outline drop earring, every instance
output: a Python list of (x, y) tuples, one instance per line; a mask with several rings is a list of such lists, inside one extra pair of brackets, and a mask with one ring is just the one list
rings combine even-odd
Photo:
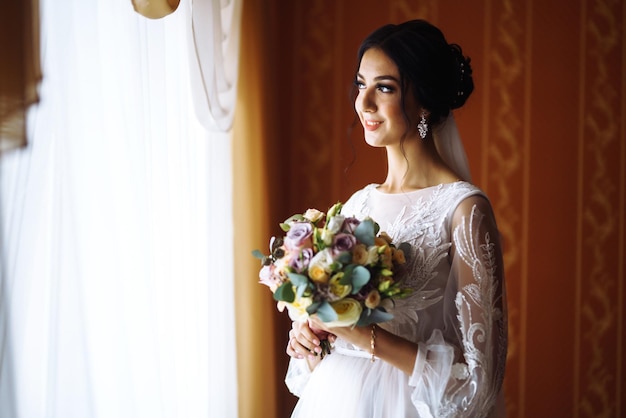
[(426, 138), (428, 131), (428, 124), (426, 118), (426, 112), (424, 111), (423, 110), (420, 116), (420, 120), (417, 126), (419, 134), (422, 140)]

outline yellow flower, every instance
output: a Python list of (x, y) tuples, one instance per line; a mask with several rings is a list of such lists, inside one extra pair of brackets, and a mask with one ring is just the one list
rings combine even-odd
[(317, 283), (327, 283), (329, 279), (329, 275), (323, 267), (319, 265), (309, 266), (308, 273), (311, 280)]
[(372, 309), (376, 308), (379, 304), (381, 300), (381, 298), (380, 293), (376, 290), (372, 290), (367, 296), (365, 302), (365, 306), (368, 308)]
[(321, 283), (327, 283), (329, 279), (329, 274), (331, 271), (331, 266), (333, 262), (332, 253), (331, 255), (330, 249), (325, 249), (315, 254), (311, 260), (308, 269), (309, 276), (314, 282)]
[(352, 289), (352, 285), (343, 285), (339, 283), (344, 274), (343, 272), (339, 272), (332, 277), (329, 282), (330, 286), (330, 292), (334, 295), (339, 299), (346, 297), (350, 293)]
[(304, 320), (309, 316), (306, 310), (307, 307), (311, 305), (313, 301), (311, 297), (304, 297), (297, 299), (291, 303), (287, 303), (286, 306), (288, 310), (289, 317), (294, 321)]
[(352, 298), (345, 298), (335, 302), (331, 302), (331, 305), (337, 314), (338, 316), (337, 320), (326, 323), (327, 327), (345, 327), (354, 325), (359, 319), (362, 312), (362, 306), (358, 301)]

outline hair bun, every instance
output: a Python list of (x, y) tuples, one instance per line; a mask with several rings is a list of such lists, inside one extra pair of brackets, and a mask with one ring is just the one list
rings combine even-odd
[(450, 48), (456, 64), (457, 74), (457, 83), (456, 95), (452, 99), (450, 109), (456, 109), (464, 105), (464, 104), (471, 94), (473, 92), (474, 86), (472, 75), (472, 69), (470, 64), (471, 60), (469, 57), (465, 57), (460, 46), (456, 44), (450, 44)]

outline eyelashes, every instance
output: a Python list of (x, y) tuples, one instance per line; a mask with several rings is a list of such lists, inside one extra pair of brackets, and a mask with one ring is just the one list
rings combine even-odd
[[(391, 93), (395, 92), (395, 88), (394, 87), (387, 84), (379, 83), (376, 84), (376, 89), (382, 93)], [(358, 79), (354, 81), (354, 85), (357, 89), (361, 90), (366, 88), (366, 86), (364, 82)]]

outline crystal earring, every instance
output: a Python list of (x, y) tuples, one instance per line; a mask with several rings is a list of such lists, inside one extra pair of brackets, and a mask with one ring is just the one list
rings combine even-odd
[(424, 111), (423, 110), (420, 116), (420, 120), (417, 126), (421, 139), (423, 140), (426, 138), (428, 131), (428, 124), (426, 118), (426, 112)]

